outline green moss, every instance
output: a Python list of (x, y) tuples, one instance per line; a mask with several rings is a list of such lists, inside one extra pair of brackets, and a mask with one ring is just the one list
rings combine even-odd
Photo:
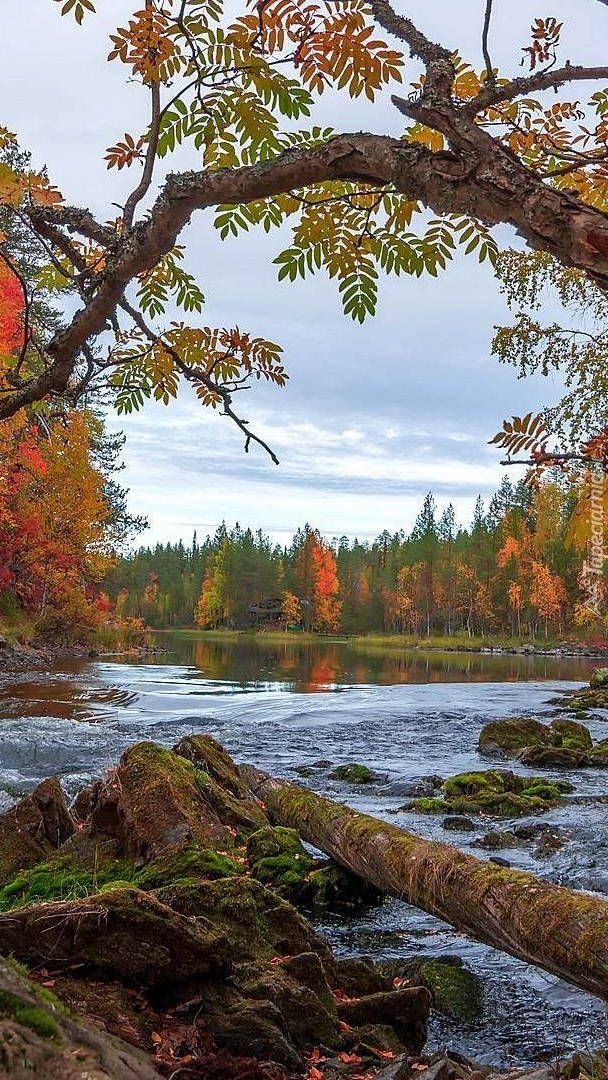
[(38, 902), (47, 902), (55, 900), (71, 900), (93, 895), (110, 882), (117, 880), (127, 880), (132, 884), (133, 874), (131, 864), (126, 860), (115, 860), (101, 861), (95, 866), (79, 865), (67, 857), (61, 857), (52, 861), (40, 864), (33, 868), (22, 872), (0, 890), (0, 912)]
[(367, 766), (357, 763), (351, 763), (336, 767), (331, 774), (334, 779), (354, 784), (365, 784), (372, 783), (375, 778), (374, 774)]
[(262, 883), (271, 885), (281, 896), (294, 899), (301, 899), (312, 890), (308, 878), (310, 872), (317, 864), (304, 848), (296, 831), (292, 829), (279, 826), (275, 828), (266, 827), (251, 834), (247, 842), (247, 851), (252, 873)]
[(18, 997), (7, 991), (0, 990), (0, 1014), (9, 1017), (19, 1024), (33, 1031), (42, 1038), (52, 1041), (59, 1041), (61, 1034), (59, 1026), (55, 1020), (42, 1008), (28, 1004)]
[(548, 727), (534, 718), (525, 717), (504, 720), (492, 721), (484, 726), (479, 734), (478, 747), (480, 752), (490, 755), (498, 755), (504, 757), (514, 757), (519, 750), (531, 745), (548, 745), (551, 741), (551, 734)]
[(410, 809), (420, 813), (434, 814), (433, 813), (441, 814), (446, 812), (446, 800), (438, 798), (424, 797), (414, 799), (410, 804), (407, 804), (406, 809)]
[(434, 1007), (441, 1013), (459, 1020), (471, 1021), (481, 1014), (481, 998), (478, 980), (474, 974), (462, 965), (458, 959), (454, 957), (453, 961), (438, 959), (425, 960), (419, 965), (417, 973), (421, 981), (431, 992)]

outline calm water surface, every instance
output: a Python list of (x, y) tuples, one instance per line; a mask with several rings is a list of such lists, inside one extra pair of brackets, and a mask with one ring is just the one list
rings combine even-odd
[[(0, 675), (0, 809), (50, 774), (58, 773), (70, 794), (115, 761), (125, 747), (143, 738), (170, 745), (189, 732), (211, 732), (237, 758), (282, 776), (298, 778), (297, 768), (324, 759), (336, 764), (360, 760), (376, 770), (383, 780), (362, 791), (332, 781), (324, 768), (305, 781), (315, 789), (429, 837), (443, 839), (485, 857), (470, 841), (497, 822), (486, 821), (477, 833), (445, 833), (439, 819), (394, 812), (405, 800), (383, 792), (384, 783), (485, 767), (475, 749), (480, 728), (488, 719), (525, 714), (547, 719), (556, 713), (549, 700), (558, 692), (588, 680), (593, 660), (352, 648), (341, 642), (275, 644), (274, 640), (211, 641), (191, 635), (170, 635), (160, 641), (168, 652), (142, 661), (122, 658), (63, 662), (46, 671)], [(361, 916), (329, 918), (321, 927), (339, 952), (385, 958), (457, 952), (482, 979), (484, 1015), (470, 1027), (435, 1018), (430, 1038), (498, 1066), (546, 1060), (575, 1046), (596, 1045), (604, 1039), (603, 1008), (593, 999), (505, 955), (461, 937), (444, 924), (399, 901), (392, 901)], [(587, 801), (558, 808), (543, 818), (565, 829), (570, 841), (555, 855), (536, 859), (530, 848), (501, 851), (511, 862), (550, 880), (608, 895), (608, 853), (603, 796), (608, 795), (608, 774), (589, 770), (569, 777)], [(600, 714), (589, 722), (595, 738), (608, 737), (608, 727)]]

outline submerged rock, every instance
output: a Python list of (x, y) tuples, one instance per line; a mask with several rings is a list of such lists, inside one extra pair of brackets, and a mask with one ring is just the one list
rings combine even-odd
[(369, 784), (380, 779), (379, 776), (366, 766), (359, 763), (350, 763), (338, 766), (331, 773), (332, 778), (337, 780), (359, 785), (362, 784)]

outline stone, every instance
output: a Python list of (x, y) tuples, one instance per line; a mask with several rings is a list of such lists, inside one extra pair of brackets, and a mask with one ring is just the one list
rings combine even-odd
[(291, 1042), (283, 1017), (279, 1009), (271, 1001), (253, 1000), (236, 1007), (228, 1013), (208, 1013), (206, 1017), (208, 1027), (218, 1045), (229, 1049), (232, 1054), (252, 1056), (264, 1061), (271, 1060), (300, 1072), (303, 1064), (302, 1058)]
[(535, 718), (524, 717), (492, 721), (482, 727), (478, 741), (478, 750), (485, 755), (506, 758), (514, 757), (518, 751), (528, 746), (550, 745), (552, 740), (552, 734), (548, 727)]
[(546, 747), (538, 745), (536, 746), (529, 746), (518, 752), (517, 757), (520, 762), (531, 767), (548, 768), (581, 768), (588, 764), (588, 755), (581, 751), (559, 747)]
[(365, 1024), (390, 1024), (412, 1055), (420, 1053), (425, 1044), (427, 1035), (427, 1024), (431, 1001), (431, 995), (425, 987), (409, 987), (367, 995), (355, 1000), (338, 1002), (337, 1007), (339, 1018), (353, 1026)]
[(374, 1080), (408, 1080), (412, 1074), (409, 1060), (407, 1055), (401, 1055), (376, 1073)]
[(69, 814), (67, 803), (58, 778), (53, 777), (38, 785), (31, 794), (0, 815), (0, 885), (10, 881), (20, 869), (30, 867), (50, 857), (74, 832), (74, 826)]
[(585, 752), (591, 748), (593, 743), (590, 731), (585, 725), (569, 719), (558, 718), (553, 720), (549, 725), (550, 729), (555, 734), (555, 745), (569, 749)]
[(0, 914), (0, 949), (33, 966), (84, 963), (116, 976), (151, 986), (181, 982), (193, 978), (224, 978), (231, 968), (234, 951), (224, 933), (208, 920), (200, 917), (195, 921), (172, 910), (150, 894), (131, 888), (115, 888), (109, 891), (80, 900), (33, 904)]
[(338, 986), (349, 996), (358, 997), (380, 992), (391, 990), (391, 983), (389, 978), (380, 972), (370, 957), (363, 957), (340, 958), (336, 959)]
[(469, 818), (458, 814), (454, 814), (445, 818), (442, 823), (442, 827), (449, 831), (473, 831), (476, 827), (475, 823)]

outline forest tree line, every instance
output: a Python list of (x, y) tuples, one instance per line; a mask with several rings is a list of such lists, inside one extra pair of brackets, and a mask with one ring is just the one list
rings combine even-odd
[(119, 616), (140, 618), (153, 628), (199, 625), (204, 629), (266, 627), (326, 632), (489, 635), (543, 637), (599, 628), (582, 601), (586, 546), (585, 524), (587, 497), (583, 488), (548, 479), (534, 489), (505, 477), (486, 507), (479, 497), (470, 526), (458, 526), (452, 505), (439, 514), (432, 493), (426, 496), (411, 532), (382, 533), (372, 542), (364, 543), (343, 537), (329, 541), (309, 525), (297, 531), (289, 547), (276, 545), (260, 531), (222, 524), (214, 535), (186, 546), (183, 542), (145, 547), (119, 560), (106, 576), (105, 587)]

